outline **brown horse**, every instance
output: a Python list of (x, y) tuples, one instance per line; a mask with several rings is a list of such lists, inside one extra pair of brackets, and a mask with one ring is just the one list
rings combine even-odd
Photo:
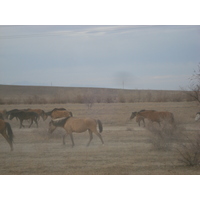
[(30, 126), (29, 124), (29, 129), (33, 123), (33, 120), (36, 124), (38, 128), (38, 124), (37, 121), (39, 117), (39, 115), (38, 114), (34, 112), (22, 111), (20, 111), (16, 112), (18, 111), (8, 114), (10, 115), (10, 117), (9, 119), (11, 120), (15, 117), (19, 119), (20, 121), (20, 128), (25, 126), (21, 123), (23, 123), (23, 120), (27, 120), (30, 119), (31, 121)]
[(51, 113), (51, 118), (54, 119), (65, 117), (72, 117), (72, 113), (66, 110), (56, 110)]
[[(136, 111), (135, 113), (134, 111), (130, 117), (130, 120), (134, 118), (135, 117), (136, 117), (136, 121), (140, 127), (140, 122), (143, 121), (143, 125), (145, 128), (145, 124), (144, 117), (137, 115)], [(138, 111), (141, 112), (146, 111), (144, 110), (140, 110), (142, 111)]]
[(173, 125), (175, 128), (175, 123), (173, 114), (170, 112), (164, 111), (166, 112), (159, 112), (152, 110), (143, 110), (145, 111), (133, 112), (132, 111), (131, 119), (135, 117), (136, 116), (142, 117), (147, 119), (151, 121), (152, 122), (157, 122), (161, 127), (161, 121), (166, 121)]
[(3, 121), (5, 117), (6, 119), (6, 115), (7, 111), (5, 110), (0, 110), (0, 119), (3, 119)]
[(140, 127), (140, 122), (143, 121), (143, 125), (145, 128), (145, 124), (144, 117), (140, 116), (136, 116), (136, 121)]
[(4, 120), (3, 114), (0, 112), (0, 119), (3, 120)]
[(49, 116), (53, 119), (62, 118), (63, 117), (67, 117), (71, 116), (72, 117), (73, 116), (72, 112), (68, 111), (64, 108), (54, 108), (54, 109), (50, 111), (45, 113), (47, 116), (48, 117)]
[(6, 123), (5, 121), (0, 119), (0, 132), (9, 144), (11, 149), (12, 152), (13, 150), (13, 133), (10, 125), (7, 121)]
[[(88, 143), (87, 145), (88, 147), (90, 143), (93, 138), (93, 134), (91, 133), (95, 133), (100, 139), (103, 145), (104, 143), (102, 137), (100, 134), (103, 130), (103, 128), (102, 124), (100, 120), (96, 120), (91, 118), (82, 118), (68, 117), (64, 117), (66, 118), (54, 119), (56, 120), (51, 120), (49, 124), (49, 131), (47, 132), (52, 133), (57, 127), (61, 127), (64, 128), (67, 134), (69, 134), (72, 142), (72, 147), (74, 146), (74, 142), (72, 132), (80, 133), (84, 132), (88, 130), (90, 138)], [(65, 138), (66, 134), (64, 135), (63, 136), (63, 144), (65, 144)], [(97, 124), (99, 128), (99, 133), (97, 130)]]
[(44, 111), (45, 110), (39, 109), (29, 109), (26, 111), (33, 112), (34, 112), (38, 114), (40, 118), (41, 116), (44, 122), (47, 118), (48, 117)]

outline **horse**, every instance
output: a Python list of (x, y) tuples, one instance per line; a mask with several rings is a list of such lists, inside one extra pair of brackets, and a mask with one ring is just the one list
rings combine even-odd
[(13, 132), (11, 127), (9, 123), (4, 121), (5, 120), (1, 120), (0, 118), (0, 132), (6, 140), (10, 146), (11, 150), (12, 152), (13, 150)]
[(38, 114), (40, 119), (40, 115), (41, 116), (44, 122), (47, 118), (48, 117), (44, 111), (45, 110), (39, 109), (29, 109), (26, 111), (33, 112), (34, 112)]
[(38, 128), (38, 124), (37, 121), (39, 117), (39, 115), (38, 114), (34, 112), (24, 111), (20, 111), (16, 112), (10, 113), (10, 117), (9, 119), (11, 120), (15, 117), (19, 119), (20, 121), (20, 128), (25, 126), (22, 124), (23, 120), (27, 120), (30, 119), (31, 121), (30, 126), (29, 124), (29, 129), (33, 123), (33, 120), (36, 124)]
[(200, 118), (200, 112), (197, 112), (195, 117), (195, 121), (198, 121)]
[(3, 119), (3, 121), (5, 117), (6, 119), (6, 115), (7, 111), (5, 110), (0, 110), (0, 119)]
[(3, 114), (0, 112), (0, 119), (3, 120), (4, 120)]
[(51, 118), (54, 119), (65, 117), (72, 117), (73, 115), (71, 114), (73, 113), (66, 110), (56, 110), (51, 113)]
[[(143, 121), (143, 125), (145, 128), (145, 124), (144, 117), (136, 115), (135, 114), (135, 113), (134, 111), (130, 117), (130, 120), (134, 118), (136, 116), (136, 121), (140, 127), (140, 122)], [(138, 111), (141, 112), (145, 110), (140, 110), (142, 111)]]
[[(11, 110), (6, 112), (5, 118), (8, 119), (11, 114), (16, 113), (20, 111), (23, 111), (18, 109), (17, 109), (13, 109)], [(17, 117), (16, 118), (17, 120)]]
[(130, 118), (134, 118), (136, 116), (140, 116), (144, 118), (146, 118), (152, 122), (157, 122), (161, 127), (161, 121), (166, 121), (173, 125), (175, 127), (174, 115), (170, 112), (164, 111), (159, 112), (154, 110), (143, 110), (145, 111), (133, 112), (132, 113)]
[(49, 116), (53, 119), (60, 118), (64, 117), (73, 116), (72, 112), (67, 111), (65, 108), (54, 108), (54, 109), (50, 111), (45, 113), (47, 116), (48, 117)]
[[(103, 131), (103, 127), (102, 124), (100, 120), (96, 120), (91, 118), (85, 118), (67, 117), (63, 117), (65, 118), (52, 119), (49, 123), (49, 128), (48, 132), (51, 133), (58, 127), (60, 127), (64, 128), (66, 132), (67, 133), (63, 135), (63, 145), (65, 145), (65, 138), (66, 134), (71, 135), (70, 136), (72, 144), (72, 148), (75, 144), (74, 143), (72, 132), (80, 133), (84, 132), (88, 130), (90, 138), (88, 143), (87, 144), (88, 147), (90, 143), (93, 138), (93, 134), (91, 133), (95, 133), (100, 139), (103, 145), (104, 143), (104, 142), (101, 135), (99, 134)], [(98, 133), (97, 129), (97, 125), (98, 125), (99, 131)]]

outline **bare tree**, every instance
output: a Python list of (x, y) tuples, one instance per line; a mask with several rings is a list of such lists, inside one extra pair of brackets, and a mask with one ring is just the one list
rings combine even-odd
[(198, 69), (196, 70), (194, 70), (193, 74), (190, 79), (191, 84), (190, 84), (188, 88), (190, 90), (188, 91), (187, 91), (183, 89), (182, 89), (184, 93), (186, 93), (189, 98), (193, 100), (198, 101), (200, 104), (200, 64), (199, 62)]

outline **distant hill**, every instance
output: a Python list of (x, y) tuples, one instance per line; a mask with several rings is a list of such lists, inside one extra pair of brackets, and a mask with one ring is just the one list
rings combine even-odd
[(92, 88), (70, 87), (64, 87), (42, 86), (28, 86), (6, 85), (0, 85), (0, 103), (8, 103), (12, 104), (17, 103), (73, 103), (83, 103), (87, 101), (95, 102), (100, 103), (117, 103), (132, 102), (159, 101), (183, 101), (188, 100), (186, 94), (180, 91), (153, 90), (132, 90), (120, 89), (98, 88)]

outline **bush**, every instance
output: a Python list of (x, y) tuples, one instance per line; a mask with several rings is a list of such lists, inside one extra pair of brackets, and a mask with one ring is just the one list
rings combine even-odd
[(181, 144), (180, 145), (180, 149), (177, 149), (177, 150), (179, 153), (181, 158), (177, 160), (189, 166), (195, 166), (200, 165), (200, 134), (198, 134), (194, 141), (193, 141), (187, 137), (186, 138), (186, 142)]
[(118, 98), (118, 102), (121, 103), (125, 103), (126, 101), (125, 97), (123, 96), (125, 95), (120, 94)]
[(170, 150), (173, 144), (173, 142), (175, 142), (177, 138), (177, 136), (175, 132), (175, 128), (171, 125), (166, 122), (163, 122), (161, 126), (161, 127), (156, 123), (155, 122), (147, 125), (147, 129), (149, 130), (151, 134), (150, 137), (150, 141), (155, 149), (158, 150)]
[(0, 99), (0, 103), (1, 105), (5, 104), (5, 101), (2, 99)]

